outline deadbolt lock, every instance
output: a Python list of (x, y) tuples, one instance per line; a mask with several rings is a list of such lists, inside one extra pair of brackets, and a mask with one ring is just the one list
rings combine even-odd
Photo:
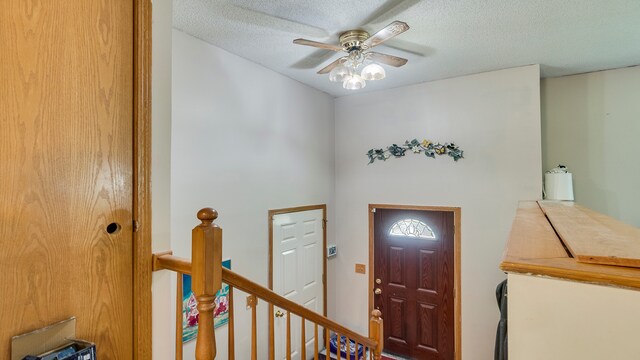
[(376, 278), (378, 279), (375, 279), (375, 283), (377, 284), (381, 284), (382, 282), (380, 278)]

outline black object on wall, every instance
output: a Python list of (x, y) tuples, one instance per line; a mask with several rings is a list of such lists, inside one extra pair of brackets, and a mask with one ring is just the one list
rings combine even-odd
[(496, 288), (496, 297), (500, 313), (500, 319), (498, 323), (496, 337), (494, 357), (494, 360), (508, 360), (507, 341), (507, 280), (503, 280)]

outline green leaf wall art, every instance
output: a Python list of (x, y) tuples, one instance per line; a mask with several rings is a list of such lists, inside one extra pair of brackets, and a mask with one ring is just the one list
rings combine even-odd
[(392, 156), (396, 158), (405, 156), (405, 152), (410, 152), (415, 154), (419, 154), (423, 153), (426, 157), (434, 158), (438, 155), (447, 155), (453, 158), (456, 162), (463, 157), (463, 151), (459, 149), (459, 147), (452, 142), (443, 144), (439, 143), (435, 143), (426, 139), (420, 142), (416, 139), (409, 141), (405, 141), (404, 145), (393, 144), (385, 149), (370, 149), (366, 154), (369, 159), (369, 164), (373, 163), (376, 160), (381, 160), (385, 161)]

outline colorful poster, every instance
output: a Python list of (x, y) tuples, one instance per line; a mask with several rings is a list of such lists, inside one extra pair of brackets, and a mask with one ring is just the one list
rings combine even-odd
[[(196, 300), (191, 288), (191, 276), (183, 273), (182, 286), (182, 323), (183, 333), (182, 337), (183, 343), (196, 339), (198, 328), (198, 321), (199, 313), (198, 313)], [(216, 308), (214, 314), (214, 328), (224, 325), (228, 322), (228, 300), (229, 286), (223, 282), (221, 290), (216, 293)], [(231, 270), (231, 260), (227, 259), (222, 261), (222, 266)]]

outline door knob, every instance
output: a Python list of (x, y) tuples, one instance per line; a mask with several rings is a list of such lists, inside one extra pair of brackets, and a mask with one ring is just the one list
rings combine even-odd
[(277, 310), (275, 314), (275, 317), (283, 317), (285, 315), (282, 311), (278, 310)]
[(374, 291), (374, 294), (379, 295), (383, 292), (382, 291), (380, 288), (376, 288)]

